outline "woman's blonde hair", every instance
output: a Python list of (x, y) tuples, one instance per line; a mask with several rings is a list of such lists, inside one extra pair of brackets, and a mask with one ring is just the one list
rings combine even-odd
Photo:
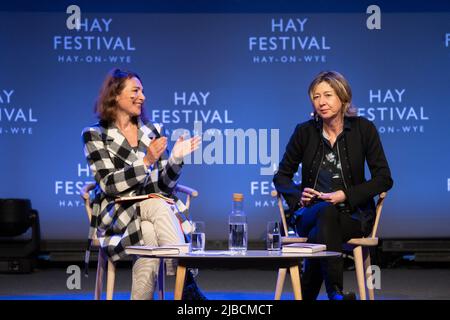
[(356, 107), (352, 105), (352, 93), (351, 88), (348, 82), (343, 75), (335, 71), (322, 71), (314, 78), (309, 87), (308, 92), (312, 102), (315, 89), (320, 83), (325, 82), (329, 84), (334, 90), (342, 103), (342, 111), (345, 116), (357, 116), (357, 111)]

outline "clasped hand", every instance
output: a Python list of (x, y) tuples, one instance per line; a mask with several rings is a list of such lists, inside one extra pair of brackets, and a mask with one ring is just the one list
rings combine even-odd
[(304, 188), (304, 189), (301, 196), (300, 204), (302, 207), (307, 206), (314, 200), (316, 199), (320, 199), (333, 204), (334, 205), (345, 201), (346, 197), (345, 193), (341, 190), (329, 193), (323, 193), (315, 190), (311, 188)]

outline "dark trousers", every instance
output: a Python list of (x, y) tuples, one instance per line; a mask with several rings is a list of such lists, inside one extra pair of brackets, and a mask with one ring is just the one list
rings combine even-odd
[[(315, 243), (325, 244), (328, 251), (342, 252), (342, 245), (350, 239), (357, 237), (362, 237), (363, 233), (360, 221), (353, 219), (350, 214), (341, 212), (332, 204), (325, 202), (319, 202), (311, 206), (303, 208), (297, 213), (301, 213), (296, 223), (297, 232), (299, 236), (308, 238), (308, 242)], [(332, 258), (310, 259), (304, 259), (304, 271), (301, 278), (303, 299), (308, 300), (313, 300), (317, 299), (323, 280), (325, 283), (327, 293), (330, 298), (336, 287), (343, 291), (343, 276), (344, 262), (342, 257), (334, 257)]]

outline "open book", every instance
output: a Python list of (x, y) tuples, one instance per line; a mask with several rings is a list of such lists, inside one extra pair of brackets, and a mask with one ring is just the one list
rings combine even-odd
[(162, 199), (168, 203), (172, 205), (176, 202), (171, 198), (165, 197), (165, 196), (158, 193), (152, 193), (150, 194), (141, 195), (131, 196), (127, 196), (117, 197), (115, 200), (116, 204), (117, 202), (130, 201), (138, 201), (147, 199), (152, 198), (158, 198)]
[(129, 246), (125, 248), (125, 253), (129, 255), (157, 255), (155, 254), (169, 255), (173, 254), (174, 255), (185, 253), (188, 253), (190, 244), (186, 243), (184, 244), (179, 244), (163, 246), (156, 247), (152, 246)]
[(282, 252), (287, 253), (312, 253), (326, 250), (326, 245), (322, 244), (306, 243), (292, 243), (294, 244), (283, 245), (282, 250)]

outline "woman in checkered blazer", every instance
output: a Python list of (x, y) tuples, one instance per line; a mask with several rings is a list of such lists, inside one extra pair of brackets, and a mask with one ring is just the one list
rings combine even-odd
[[(146, 121), (143, 109), (145, 98), (141, 81), (138, 75), (132, 72), (114, 69), (107, 76), (102, 85), (95, 107), (95, 111), (100, 121), (92, 127), (85, 128), (82, 133), (85, 155), (97, 185), (94, 191), (93, 210), (89, 236), (90, 242), (95, 237), (99, 238), (102, 248), (112, 260), (116, 261), (126, 256), (124, 250), (129, 245), (147, 245), (154, 246), (184, 243), (184, 236), (172, 207), (163, 200), (153, 198), (138, 202), (131, 201), (115, 203), (115, 197), (159, 193), (170, 196), (177, 182), (182, 168), (184, 156), (188, 155), (198, 148), (200, 143), (199, 136), (188, 139), (179, 138), (175, 144), (171, 153), (167, 152), (167, 138), (161, 136), (153, 124)], [(132, 299), (152, 299), (158, 267), (158, 259), (138, 258), (133, 263)]]

